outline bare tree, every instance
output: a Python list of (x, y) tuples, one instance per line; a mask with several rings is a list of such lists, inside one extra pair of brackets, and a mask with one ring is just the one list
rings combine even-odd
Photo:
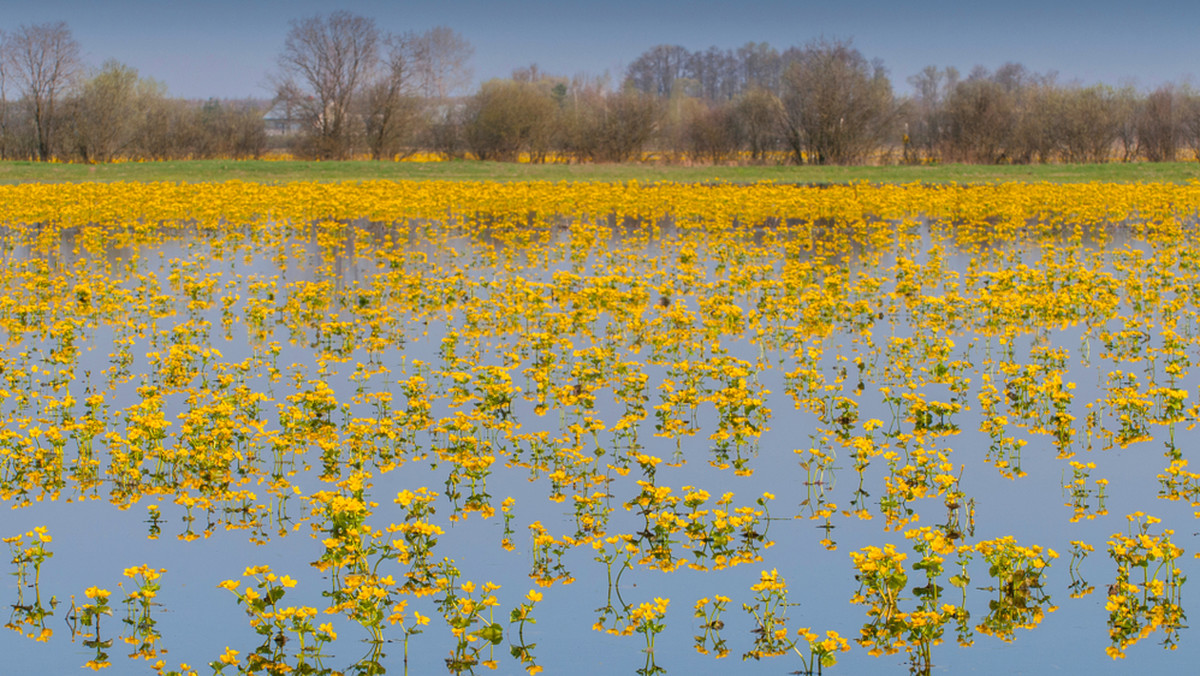
[(136, 132), (133, 143), (140, 157), (156, 160), (189, 157), (188, 151), (195, 136), (189, 103), (179, 99), (159, 98), (148, 100), (143, 122)]
[(722, 50), (714, 46), (703, 52), (698, 51), (691, 54), (685, 67), (689, 77), (696, 81), (701, 97), (711, 101), (732, 99), (737, 90), (739, 69), (736, 58), (730, 50)]
[(365, 126), (368, 148), (374, 160), (399, 153), (413, 128), (419, 112), (416, 54), (419, 38), (410, 33), (400, 35), (389, 35), (384, 42), (388, 50), (380, 73), (374, 82), (367, 88), (365, 101), (366, 105)]
[(62, 95), (73, 83), (81, 67), (80, 48), (65, 22), (59, 22), (22, 26), (9, 37), (9, 54), (14, 78), (23, 90), (31, 105), (36, 132), (38, 157), (45, 162), (53, 155), (56, 129), (56, 105)]
[(739, 130), (739, 136), (750, 152), (750, 159), (755, 162), (763, 162), (767, 157), (767, 152), (778, 148), (778, 121), (781, 115), (781, 104), (777, 97), (771, 92), (757, 86), (749, 89), (742, 94), (735, 103), (734, 117)]
[(726, 101), (718, 102), (707, 102), (693, 98), (684, 112), (684, 133), (687, 146), (687, 153), (692, 160), (717, 164), (726, 162), (733, 158), (740, 145), (740, 131), (735, 114), (734, 104)]
[(1110, 158), (1114, 143), (1118, 138), (1120, 130), (1116, 94), (1111, 88), (1104, 86), (1094, 86), (1089, 88), (1072, 87), (1061, 92), (1061, 106), (1058, 118), (1054, 124), (1055, 136), (1065, 162), (1107, 162)]
[(1056, 132), (1064, 114), (1064, 99), (1061, 88), (1055, 83), (1053, 74), (1042, 76), (1036, 74), (1029, 77), (1012, 92), (1016, 103), (1017, 117), (1012, 136), (1012, 147), (1009, 159), (1016, 163), (1047, 162), (1051, 160), (1057, 145)]
[(968, 79), (957, 84), (946, 102), (949, 147), (951, 159), (958, 161), (982, 163), (998, 163), (1006, 160), (1008, 148), (1017, 117), (1015, 102), (1010, 92), (990, 77), (986, 70), (976, 69)]
[(427, 145), (446, 159), (463, 159), (467, 153), (465, 133), (466, 119), (468, 111), (466, 105), (443, 105), (437, 107), (430, 117), (426, 128), (427, 140)]
[(1139, 147), (1146, 160), (1154, 162), (1175, 161), (1182, 129), (1183, 106), (1182, 97), (1172, 84), (1161, 86), (1149, 94), (1142, 104), (1137, 120), (1137, 132)]
[(749, 42), (737, 49), (737, 67), (739, 71), (740, 86), (739, 90), (744, 92), (756, 88), (761, 88), (773, 93), (778, 93), (782, 67), (782, 63), (778, 51), (765, 42), (757, 43)]
[(10, 76), (12, 68), (11, 63), (11, 39), (7, 33), (0, 31), (0, 159), (5, 159), (9, 157), (10, 135), (9, 121), (10, 103), (7, 96)]
[(1179, 111), (1179, 135), (1181, 140), (1191, 152), (1193, 159), (1200, 159), (1200, 93), (1186, 84), (1180, 88), (1177, 96)]
[(783, 116), (784, 130), (797, 164), (805, 154), (811, 162), (818, 164), (847, 164), (861, 161), (882, 142), (895, 115), (891, 86), (880, 62), (870, 63), (848, 42), (832, 42), (820, 41), (806, 46), (798, 56), (798, 60), (789, 66), (784, 76)]
[(907, 80), (915, 92), (907, 111), (908, 115), (905, 124), (905, 161), (938, 159), (948, 136), (947, 100), (958, 85), (959, 73), (954, 67), (939, 68), (931, 64)]
[(343, 157), (350, 151), (353, 129), (351, 110), (353, 102), (367, 82), (379, 59), (379, 33), (374, 21), (343, 10), (292, 22), (279, 62), (281, 74), (277, 82), (278, 98), (289, 100), (303, 111), (315, 141), (312, 152), (321, 157)]
[(448, 27), (439, 26), (413, 38), (412, 53), (416, 75), (420, 84), (421, 93), (428, 98), (443, 100), (459, 91), (470, 82), (471, 74), (468, 63), (475, 50), (468, 41)]
[(222, 101), (211, 99), (193, 111), (192, 122), (193, 132), (191, 154), (195, 157), (213, 157), (242, 159), (259, 157), (265, 150), (267, 138), (263, 118), (264, 110), (252, 101)]
[(578, 158), (599, 162), (623, 162), (640, 160), (644, 148), (658, 129), (662, 116), (661, 99), (629, 88), (617, 92), (599, 93), (582, 98), (576, 136), (572, 144), (572, 151)]
[(678, 45), (658, 45), (643, 53), (627, 68), (626, 79), (627, 83), (639, 92), (663, 97), (670, 96), (675, 90), (675, 80), (688, 76), (687, 67), (692, 55), (685, 47)]
[(1137, 118), (1140, 105), (1139, 97), (1133, 86), (1126, 84), (1116, 91), (1114, 97), (1114, 114), (1116, 119), (1117, 137), (1122, 153), (1121, 162), (1131, 162), (1140, 152), (1137, 132), (1138, 122)]

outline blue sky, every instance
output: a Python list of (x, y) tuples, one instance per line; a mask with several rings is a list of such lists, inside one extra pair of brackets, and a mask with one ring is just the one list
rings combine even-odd
[(970, 2), (924, 1), (900, 2), (837, 0), (742, 0), (738, 2), (623, 0), (577, 3), (536, 0), (443, 0), (437, 3), (378, 0), (343, 3), (311, 0), (212, 0), (196, 3), (161, 0), (0, 0), (0, 29), (57, 20), (67, 22), (91, 66), (113, 58), (165, 83), (171, 95), (188, 98), (270, 96), (268, 81), (291, 20), (343, 8), (374, 19), (382, 30), (400, 32), (446, 25), (463, 35), (476, 48), (472, 64), (476, 80), (506, 76), (515, 68), (537, 63), (543, 71), (563, 75), (611, 73), (616, 79), (643, 50), (657, 44), (679, 44), (691, 49), (737, 47), (749, 41), (766, 41), (780, 50), (821, 37), (851, 40), (866, 57), (882, 59), (898, 92), (908, 92), (907, 78), (927, 65), (954, 66), (966, 74), (976, 64), (991, 68), (1015, 60), (1038, 72), (1057, 71), (1061, 81), (1132, 83), (1144, 90), (1165, 82), (1195, 83), (1200, 71), (1200, 4), (1167, 1), (1063, 3), (1015, 0), (982, 6)]

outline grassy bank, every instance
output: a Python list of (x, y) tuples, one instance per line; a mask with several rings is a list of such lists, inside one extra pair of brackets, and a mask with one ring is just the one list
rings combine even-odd
[(0, 162), (0, 183), (115, 181), (151, 181), (194, 182), (238, 180), (256, 182), (387, 180), (604, 181), (748, 182), (767, 181), (809, 183), (842, 183), (858, 181), (877, 183), (987, 183), (1017, 181), (1079, 182), (1157, 182), (1180, 183), (1200, 179), (1200, 162), (1077, 164), (1003, 166), (965, 165), (820, 167), (806, 166), (678, 166), (639, 164), (537, 165), (468, 161), (412, 163), (357, 161), (336, 162), (196, 160), (93, 165), (26, 162)]

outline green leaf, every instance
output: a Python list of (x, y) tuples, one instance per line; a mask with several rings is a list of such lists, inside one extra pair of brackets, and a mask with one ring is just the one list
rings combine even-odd
[(482, 628), (477, 634), (481, 638), (488, 641), (494, 645), (500, 644), (503, 639), (503, 629), (497, 622)]

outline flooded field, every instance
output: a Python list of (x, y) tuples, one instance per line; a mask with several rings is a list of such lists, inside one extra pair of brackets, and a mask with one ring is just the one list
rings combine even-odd
[(1188, 621), (1187, 579), (1196, 569), (1200, 477), (1188, 464), (1198, 441), (1200, 332), (1199, 185), (1011, 185), (962, 187), (374, 182), (350, 184), (97, 184), (0, 187), (0, 500), (0, 532), (10, 556), (0, 648), (17, 671), (59, 673), (86, 667), (115, 674), (692, 673), (979, 673), (1173, 670), (1200, 658)]

